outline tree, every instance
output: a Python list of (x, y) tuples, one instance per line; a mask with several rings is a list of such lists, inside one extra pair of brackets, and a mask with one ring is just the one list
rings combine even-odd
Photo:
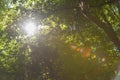
[[(114, 66), (119, 60), (119, 53), (120, 47), (119, 34), (120, 36), (119, 29), (119, 0), (102, 0), (98, 1), (94, 0), (41, 0), (25, 0), (27, 1), (19, 0), (9, 0), (9, 2), (6, 2), (6, 5), (1, 5), (6, 8), (1, 8), (1, 12), (4, 19), (1, 18), (0, 28), (1, 38), (0, 40), (1, 42), (0, 46), (1, 54), (0, 60), (3, 61), (0, 68), (1, 74), (1, 79), (6, 80), (8, 77), (12, 80), (36, 80), (40, 79), (51, 80), (60, 80), (58, 79), (67, 80), (65, 79), (73, 80), (80, 79), (89, 80), (87, 79), (94, 80), (100, 79), (104, 80), (111, 79), (111, 75), (112, 76), (116, 75), (116, 68), (118, 65)], [(31, 37), (27, 37), (23, 29), (23, 23), (29, 19), (34, 20), (39, 27), (42, 23), (45, 28), (38, 31), (35, 36)], [(1, 3), (5, 3), (2, 0)], [(97, 73), (95, 72), (100, 71)]]

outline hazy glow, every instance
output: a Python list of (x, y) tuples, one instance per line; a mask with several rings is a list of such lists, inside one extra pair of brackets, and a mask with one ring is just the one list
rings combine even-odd
[(116, 76), (114, 80), (120, 80), (120, 71), (118, 71), (118, 74), (117, 72)]
[(26, 28), (24, 28), (27, 34), (30, 36), (34, 35), (36, 31), (36, 27), (35, 23), (31, 22), (29, 22), (25, 24), (27, 25), (23, 26)]

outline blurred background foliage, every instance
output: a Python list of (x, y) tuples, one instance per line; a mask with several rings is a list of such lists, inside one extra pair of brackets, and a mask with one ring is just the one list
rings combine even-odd
[[(120, 1), (118, 0), (60, 0), (1, 0), (0, 3), (0, 80), (8, 80), (6, 79), (13, 80), (112, 80), (116, 79), (117, 75), (119, 74), (120, 42)], [(36, 31), (36, 34), (33, 36), (27, 36), (26, 32), (23, 30), (24, 24), (33, 19), (38, 27), (40, 26), (44, 27)]]

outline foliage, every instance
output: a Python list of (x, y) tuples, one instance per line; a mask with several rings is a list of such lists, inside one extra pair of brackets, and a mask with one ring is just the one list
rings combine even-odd
[[(0, 3), (0, 61), (0, 80), (7, 80), (9, 77), (9, 80), (110, 80), (114, 78), (117, 74), (117, 67), (119, 66), (120, 48), (120, 33), (119, 20), (120, 12), (119, 5), (120, 5), (118, 0), (98, 0), (100, 1), (94, 0), (11, 0), (5, 1), (7, 0), (2, 0)], [(35, 21), (36, 25), (45, 27), (39, 29), (34, 36), (27, 36), (26, 32), (23, 30), (24, 24), (29, 20)]]

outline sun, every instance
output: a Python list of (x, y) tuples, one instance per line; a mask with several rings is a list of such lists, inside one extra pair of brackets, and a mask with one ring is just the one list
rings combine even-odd
[(35, 34), (36, 32), (37, 27), (36, 27), (35, 23), (30, 21), (31, 22), (26, 23), (24, 27), (25, 31), (29, 37), (30, 36), (31, 36)]

